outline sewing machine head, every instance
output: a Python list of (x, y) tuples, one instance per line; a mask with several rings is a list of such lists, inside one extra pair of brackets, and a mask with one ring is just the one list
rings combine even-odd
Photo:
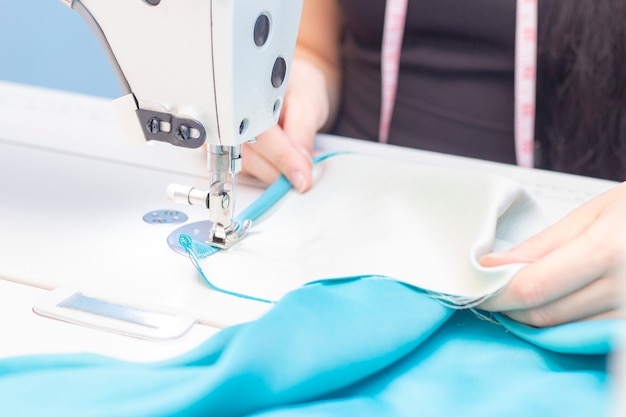
[(125, 95), (114, 101), (114, 108), (124, 132), (131, 140), (162, 141), (177, 146), (196, 148), (207, 143), (210, 183), (207, 191), (176, 187), (168, 191), (175, 201), (206, 205), (213, 225), (207, 243), (226, 248), (238, 240), (246, 230), (232, 222), (237, 172), (241, 171), (241, 144), (254, 139), (278, 121), (286, 86), (286, 80), (294, 49), (302, 6), (301, 0), (60, 0), (79, 13), (92, 29), (107, 54)]

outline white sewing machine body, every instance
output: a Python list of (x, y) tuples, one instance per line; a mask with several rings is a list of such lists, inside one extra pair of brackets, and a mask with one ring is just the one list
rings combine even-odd
[(298, 27), (301, 5), (301, 1), (265, 0), (214, 1), (192, 0), (173, 2), (156, 0), (142, 1), (110, 0), (61, 0), (78, 12), (89, 25), (105, 50), (114, 69), (125, 96), (132, 95), (132, 100), (124, 98), (114, 105), (122, 112), (123, 130), (132, 140), (142, 139), (147, 131), (135, 116), (135, 110), (165, 112), (174, 118), (191, 119), (199, 123), (205, 132), (207, 145), (237, 146), (251, 139), (277, 122), (284, 95), (287, 65), (291, 60)]

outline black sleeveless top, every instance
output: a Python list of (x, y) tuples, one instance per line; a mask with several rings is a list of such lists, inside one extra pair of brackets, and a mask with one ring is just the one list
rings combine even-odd
[[(409, 0), (396, 102), (389, 134), (389, 143), (423, 149), (515, 164), (513, 127), (514, 111), (514, 86), (515, 0)], [(343, 38), (343, 83), (342, 102), (333, 134), (377, 141), (381, 98), (381, 43), (384, 21), (385, 0), (339, 0), (342, 9), (344, 25)]]

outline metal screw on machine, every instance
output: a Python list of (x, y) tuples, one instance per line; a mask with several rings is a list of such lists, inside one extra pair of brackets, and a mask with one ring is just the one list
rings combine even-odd
[(177, 127), (176, 132), (176, 136), (178, 139), (183, 141), (189, 139), (191, 135), (191, 132), (189, 126), (185, 124), (182, 124)]
[(227, 209), (230, 205), (230, 198), (228, 194), (224, 194), (222, 198), (222, 208)]
[(159, 119), (155, 117), (150, 119), (147, 124), (147, 130), (151, 133), (155, 134), (160, 132), (160, 121)]

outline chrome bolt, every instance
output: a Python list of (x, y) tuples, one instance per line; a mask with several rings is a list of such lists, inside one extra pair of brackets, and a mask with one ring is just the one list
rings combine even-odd
[(222, 207), (223, 209), (227, 209), (229, 207), (230, 203), (230, 199), (228, 194), (224, 194), (222, 198)]
[(155, 134), (160, 132), (160, 121), (159, 119), (155, 117), (156, 118), (151, 118), (147, 123), (147, 130), (151, 133)]
[(185, 124), (182, 124), (177, 127), (176, 131), (176, 135), (178, 139), (183, 141), (189, 139), (191, 134), (189, 126)]

